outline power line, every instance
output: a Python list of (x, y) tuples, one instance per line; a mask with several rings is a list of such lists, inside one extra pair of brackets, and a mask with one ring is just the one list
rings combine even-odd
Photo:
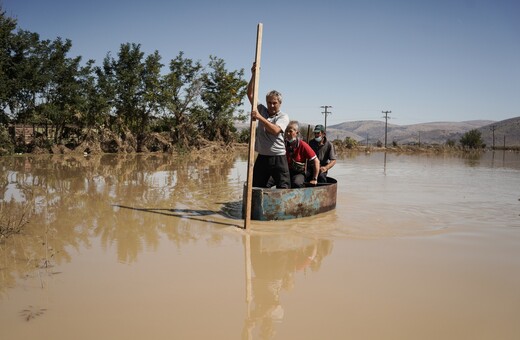
[(492, 148), (494, 151), (495, 147), (495, 133), (496, 125), (492, 125), (490, 129), (492, 130), (493, 140), (493, 146)]
[(332, 114), (332, 112), (328, 112), (327, 110), (328, 108), (332, 108), (332, 106), (326, 105), (324, 106), (322, 106), (320, 107), (325, 109), (325, 111), (321, 113), (325, 115), (325, 123), (324, 125), (326, 131), (327, 125), (327, 116), (331, 114)]
[(386, 149), (387, 146), (387, 125), (388, 119), (392, 118), (390, 117), (388, 117), (388, 113), (390, 113), (393, 111), (382, 111), (383, 115), (384, 114), (386, 115), (382, 118), (385, 118), (385, 141), (384, 145)]

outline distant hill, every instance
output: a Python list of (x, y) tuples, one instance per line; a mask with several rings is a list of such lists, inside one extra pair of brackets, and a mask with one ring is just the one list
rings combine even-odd
[(482, 134), (482, 138), (488, 147), (493, 147), (493, 134), (495, 139), (495, 146), (504, 146), (504, 144), (507, 146), (520, 146), (520, 117), (518, 117), (492, 123), (479, 128)]
[[(484, 120), (477, 120), (458, 122), (435, 122), (407, 125), (402, 125), (388, 124), (387, 137), (387, 145), (391, 145), (394, 140), (400, 145), (424, 143), (427, 144), (445, 144), (447, 140), (452, 140), (458, 143), (463, 134), (473, 129), (481, 130), (483, 142), (489, 147), (493, 146), (493, 128), (495, 137), (495, 146), (504, 146), (504, 135), (506, 139), (506, 146), (520, 146), (520, 117), (500, 121)], [(327, 134), (330, 140), (339, 139), (343, 140), (347, 137), (351, 137), (364, 145), (368, 139), (369, 144), (374, 144), (380, 141), (384, 143), (385, 135), (385, 121), (364, 120), (362, 121), (353, 121), (327, 126)], [(248, 122), (235, 125), (240, 130), (250, 127)], [(305, 127), (309, 124), (300, 122), (300, 127)]]
[[(495, 146), (502, 146), (504, 136), (506, 136), (506, 145), (511, 146), (520, 146), (520, 117), (502, 121), (480, 120), (457, 122), (433, 122), (409, 125), (402, 125), (388, 124), (387, 131), (387, 144), (391, 144), (394, 140), (399, 144), (415, 144), (419, 143), (434, 144), (443, 144), (450, 139), (458, 142), (463, 134), (473, 129), (481, 130), (483, 142), (488, 146), (493, 146), (493, 126), (495, 130)], [(327, 134), (330, 140), (339, 139), (344, 139), (349, 136), (361, 143), (365, 144), (368, 138), (369, 144), (375, 144), (378, 140), (384, 143), (385, 135), (385, 123), (380, 121), (355, 121), (332, 125), (327, 127)]]

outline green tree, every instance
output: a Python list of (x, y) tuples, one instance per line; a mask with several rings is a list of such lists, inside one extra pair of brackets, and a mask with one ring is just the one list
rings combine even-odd
[(192, 122), (192, 115), (196, 115), (196, 113), (202, 111), (197, 102), (200, 96), (202, 84), (202, 71), (203, 67), (200, 63), (184, 57), (184, 53), (180, 52), (175, 58), (170, 61), (169, 68), (169, 72), (162, 79), (162, 88), (161, 92), (162, 104), (166, 121), (170, 125), (169, 129), (171, 133), (173, 141), (181, 147), (187, 147), (193, 140), (198, 132)]
[(139, 124), (136, 130), (136, 134), (138, 139), (139, 146), (150, 131), (150, 127), (152, 119), (159, 116), (162, 99), (161, 88), (162, 90), (161, 75), (161, 68), (164, 66), (161, 62), (161, 57), (158, 51), (154, 51), (154, 53), (146, 57), (144, 63), (144, 69), (142, 75), (143, 86), (142, 93), (142, 100), (138, 111), (139, 113)]
[(242, 130), (238, 133), (237, 142), (242, 143), (248, 143), (250, 138), (250, 129), (248, 128)]
[(12, 35), (7, 50), (9, 57), (8, 64), (4, 71), (7, 78), (6, 83), (8, 87), (6, 98), (9, 110), (10, 118), (20, 122), (26, 122), (31, 119), (35, 109), (38, 96), (41, 92), (44, 86), (45, 80), (42, 70), (43, 67), (41, 55), (44, 46), (40, 42), (38, 34), (20, 30), (16, 34)]
[(7, 112), (8, 104), (13, 93), (12, 83), (10, 78), (8, 75), (11, 71), (11, 52), (13, 36), (17, 25), (16, 20), (8, 17), (0, 5), (0, 124), (6, 124), (9, 120), (8, 114)]
[(186, 58), (182, 51), (170, 62), (168, 74), (162, 75), (161, 57), (157, 51), (145, 57), (139, 44), (122, 44), (115, 59), (108, 53), (99, 67), (91, 59), (82, 67), (80, 57), (69, 57), (72, 43), (69, 39), (41, 40), (38, 34), (22, 30), (15, 31), (17, 27), (17, 20), (8, 17), (0, 6), (0, 124), (6, 125), (11, 122), (29, 124), (43, 124), (52, 128), (53, 143), (64, 142), (71, 127), (78, 132), (105, 126), (124, 137), (135, 138), (135, 146), (138, 152), (149, 131), (170, 131), (174, 143), (186, 148), (202, 137), (211, 140), (230, 142), (240, 137), (234, 126), (234, 121), (246, 118), (239, 109), (245, 96), (247, 83), (243, 78), (244, 70), (228, 71), (223, 60), (211, 55), (207, 70), (200, 63)]
[(108, 53), (104, 59), (101, 67), (95, 67), (94, 69), (96, 85), (96, 90), (99, 96), (101, 103), (102, 111), (107, 113), (106, 115), (102, 115), (102, 125), (111, 129), (115, 126), (114, 130), (119, 131), (120, 129), (120, 124), (113, 124), (117, 118), (115, 113), (116, 93), (116, 79), (112, 65), (113, 60)]
[(121, 44), (117, 60), (107, 55), (103, 64), (103, 68), (98, 70), (104, 93), (108, 96), (112, 95), (116, 119), (115, 125), (120, 132), (130, 131), (137, 139), (136, 149), (140, 149), (141, 144), (150, 128), (150, 122), (152, 117), (158, 114), (160, 99), (161, 82), (160, 84), (161, 57), (157, 51), (143, 59), (144, 55), (139, 44), (131, 43)]
[(461, 145), (466, 148), (475, 149), (483, 147), (483, 142), (481, 138), (481, 133), (480, 131), (476, 129), (472, 129), (464, 134), (461, 138), (460, 141)]
[(61, 143), (66, 136), (66, 129), (67, 125), (77, 125), (81, 112), (83, 101), (81, 85), (79, 78), (81, 74), (81, 66), (80, 68), (81, 57), (69, 58), (67, 56), (72, 46), (72, 42), (68, 39), (64, 41), (58, 37), (54, 42), (44, 42), (46, 48), (43, 57), (43, 73), (45, 77), (45, 86), (42, 95), (43, 102), (38, 109), (42, 116), (40, 120), (44, 119), (52, 124), (54, 132), (54, 143)]
[[(211, 55), (209, 65), (212, 71), (203, 74), (203, 84), (201, 98), (206, 106), (204, 114), (199, 116), (197, 123), (201, 131), (204, 131), (205, 137), (210, 140), (223, 141), (227, 143), (234, 141), (236, 130), (234, 126), (234, 114), (242, 103), (247, 91), (247, 81), (243, 80), (244, 70), (236, 71), (226, 71), (224, 60)], [(238, 119), (243, 119), (242, 112), (239, 112)]]
[(357, 144), (358, 144), (356, 140), (350, 137), (346, 137), (344, 142), (345, 146), (349, 149), (353, 149), (352, 148), (357, 146)]
[(115, 99), (114, 104), (118, 120), (117, 123), (122, 125), (123, 130), (126, 128), (132, 131), (136, 131), (139, 123), (139, 108), (143, 106), (142, 102), (142, 75), (144, 71), (144, 65), (142, 60), (144, 53), (140, 51), (140, 44), (121, 44), (118, 56), (118, 60), (112, 59), (110, 63), (112, 73), (114, 77), (113, 82), (115, 90)]
[(314, 136), (312, 130), (310, 130), (310, 126), (308, 125), (303, 125), (305, 126), (299, 125), (299, 130), (300, 138), (301, 138), (309, 143), (308, 136), (311, 140)]
[(78, 78), (82, 100), (77, 123), (79, 127), (89, 129), (101, 127), (107, 120), (111, 105), (110, 104), (113, 97), (105, 95), (100, 79), (101, 78), (97, 76), (100, 69), (94, 66), (95, 60), (89, 60), (85, 66), (81, 68)]

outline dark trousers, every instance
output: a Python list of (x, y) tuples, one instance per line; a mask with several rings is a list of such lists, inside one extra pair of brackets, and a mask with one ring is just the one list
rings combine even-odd
[[(327, 183), (327, 173), (329, 172), (319, 172), (319, 174), (317, 180), (318, 183)], [(312, 179), (314, 171), (313, 173), (312, 168), (311, 171), (307, 171), (306, 176), (307, 181), (309, 181)]]
[(268, 183), (271, 176), (274, 181), (274, 185), (278, 188), (290, 188), (290, 177), (287, 159), (285, 155), (279, 156), (274, 156), (258, 155), (255, 162), (253, 170), (253, 187), (268, 187)]
[(304, 173), (301, 173), (291, 172), (291, 187), (294, 188), (301, 188), (305, 186), (305, 183), (306, 177)]
[(327, 183), (327, 172), (320, 172), (318, 176), (318, 183)]

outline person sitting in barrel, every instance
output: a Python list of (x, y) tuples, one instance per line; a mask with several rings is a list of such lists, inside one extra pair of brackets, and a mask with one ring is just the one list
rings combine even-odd
[(289, 167), (292, 188), (300, 188), (305, 186), (306, 172), (306, 163), (308, 161), (314, 164), (312, 168), (314, 172), (309, 181), (310, 185), (316, 185), (319, 171), (319, 161), (313, 149), (303, 140), (298, 136), (300, 135), (298, 122), (294, 121), (290, 121), (285, 131), (286, 150), (286, 154)]
[(318, 183), (327, 183), (327, 174), (330, 169), (336, 164), (336, 157), (334, 145), (329, 141), (327, 140), (326, 135), (325, 129), (323, 125), (317, 125), (314, 129), (314, 134), (315, 138), (309, 142), (309, 144), (316, 154), (319, 161), (319, 168)]

